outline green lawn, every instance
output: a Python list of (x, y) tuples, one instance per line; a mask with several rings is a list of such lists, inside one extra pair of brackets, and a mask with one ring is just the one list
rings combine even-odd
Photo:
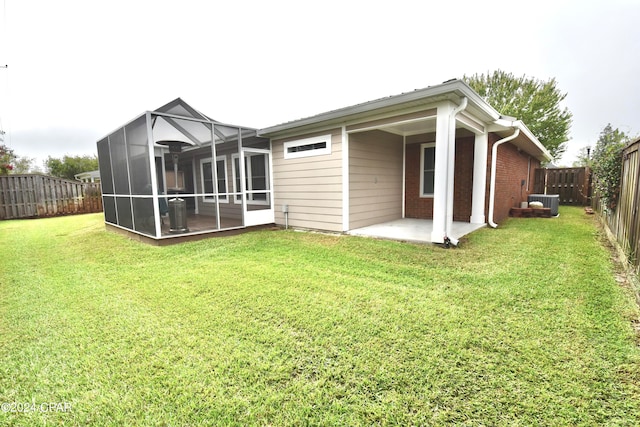
[[(510, 219), (497, 229), (481, 229), (453, 249), (349, 237), (287, 231), (263, 231), (160, 248), (142, 244), (104, 230), (101, 215), (0, 222), (0, 402), (36, 404), (33, 412), (0, 412), (0, 425), (111, 425), (116, 426), (285, 425), (638, 425), (640, 418), (640, 352), (631, 322), (639, 316), (631, 292), (615, 282), (609, 252), (602, 244), (595, 220), (576, 208), (561, 208), (559, 219)], [(41, 412), (41, 403), (68, 404), (65, 412)]]

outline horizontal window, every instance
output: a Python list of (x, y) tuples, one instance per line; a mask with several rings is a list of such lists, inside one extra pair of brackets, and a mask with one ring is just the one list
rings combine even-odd
[(284, 144), (284, 158), (286, 159), (324, 155), (331, 154), (331, 135), (325, 135), (321, 136), (286, 142)]
[(288, 147), (287, 152), (288, 154), (295, 153), (305, 151), (315, 150), (326, 149), (327, 145), (327, 144), (324, 140), (323, 142), (313, 143)]

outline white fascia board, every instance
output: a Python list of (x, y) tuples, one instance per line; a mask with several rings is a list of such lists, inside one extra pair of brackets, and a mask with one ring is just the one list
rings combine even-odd
[(516, 120), (516, 125), (527, 138), (535, 145), (537, 149), (541, 151), (543, 156), (544, 156), (546, 161), (551, 161), (552, 157), (549, 151), (542, 144), (537, 138), (528, 128), (521, 120)]
[(521, 120), (508, 120), (503, 117), (495, 121), (492, 125), (486, 129), (490, 132), (504, 131), (511, 129), (520, 129), (521, 135), (525, 136), (530, 142), (534, 146), (534, 150), (530, 151), (538, 151), (541, 155), (536, 155), (532, 153), (537, 158), (542, 161), (549, 161), (553, 158), (550, 153), (537, 138)]
[(366, 117), (367, 113), (372, 113), (386, 109), (401, 109), (403, 104), (407, 104), (418, 101), (433, 102), (435, 98), (450, 95), (454, 95), (461, 98), (467, 97), (472, 107), (487, 116), (487, 122), (491, 122), (500, 118), (500, 114), (480, 97), (471, 87), (461, 80), (455, 80), (438, 85), (416, 90), (411, 92), (375, 100), (297, 120), (258, 130), (258, 136), (274, 136), (282, 132), (303, 128), (329, 122), (343, 123), (354, 116), (359, 115)]
[(490, 131), (497, 131), (501, 130), (512, 129), (514, 126), (515, 120), (509, 120), (502, 118), (499, 119), (494, 121), (492, 125), (488, 127), (489, 132)]

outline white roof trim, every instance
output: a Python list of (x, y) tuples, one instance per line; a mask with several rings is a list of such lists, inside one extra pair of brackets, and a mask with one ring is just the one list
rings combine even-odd
[(536, 147), (536, 148), (540, 150), (546, 161), (550, 161), (552, 158), (551, 154), (542, 144), (537, 138), (528, 128), (521, 120), (516, 120), (515, 124), (521, 131)]
[[(553, 158), (550, 153), (537, 138), (521, 120), (516, 120), (510, 117), (504, 116), (495, 121), (493, 125), (488, 128), (488, 131), (492, 132), (499, 131), (503, 131), (509, 129), (520, 129), (522, 135), (526, 137), (529, 141), (529, 147), (533, 146), (533, 150), (524, 148), (526, 151), (541, 161), (549, 161)], [(518, 146), (517, 139), (510, 142), (513, 144)]]
[(470, 105), (479, 110), (487, 116), (487, 122), (498, 120), (501, 116), (494, 108), (487, 103), (468, 85), (464, 81), (455, 79), (438, 85), (402, 94), (379, 99), (331, 111), (258, 130), (258, 136), (268, 136), (293, 129), (316, 125), (330, 121), (342, 122), (355, 115), (364, 115), (384, 109), (395, 107), (399, 107), (403, 104), (419, 101), (424, 101), (424, 103), (433, 102), (435, 98), (450, 95), (456, 95), (461, 98), (467, 97)]
[[(411, 92), (379, 99), (331, 111), (258, 130), (258, 136), (270, 137), (287, 135), (291, 136), (310, 130), (315, 130), (319, 127), (326, 128), (333, 126), (341, 126), (348, 121), (353, 123), (366, 120), (373, 114), (396, 111), (410, 105), (435, 103), (445, 97), (460, 98), (467, 97), (469, 106), (464, 110), (469, 112), (474, 121), (480, 120), (487, 124), (486, 131), (504, 131), (508, 129), (520, 129), (522, 136), (528, 139), (529, 143), (524, 144), (520, 141), (521, 148), (541, 161), (551, 161), (551, 154), (547, 150), (526, 126), (523, 122), (512, 117), (502, 115), (489, 104), (466, 83), (458, 78), (433, 86)], [(479, 117), (474, 111), (485, 117)]]

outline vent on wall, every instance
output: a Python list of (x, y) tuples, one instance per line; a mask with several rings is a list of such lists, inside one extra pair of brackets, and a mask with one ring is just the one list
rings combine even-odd
[(559, 195), (532, 194), (528, 196), (528, 202), (537, 201), (542, 202), (545, 208), (550, 208), (552, 217), (558, 215), (559, 201)]

